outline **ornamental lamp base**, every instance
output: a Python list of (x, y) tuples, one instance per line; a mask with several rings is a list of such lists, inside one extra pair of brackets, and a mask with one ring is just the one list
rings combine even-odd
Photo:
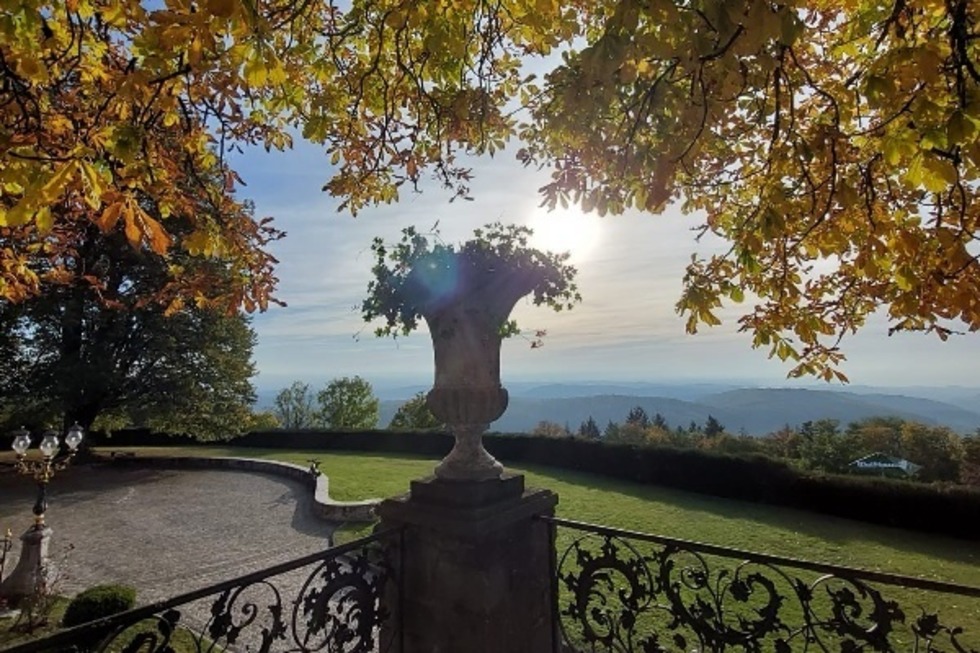
[(42, 525), (40, 528), (33, 526), (24, 533), (20, 538), (22, 545), (19, 559), (13, 571), (0, 585), (0, 598), (6, 600), (8, 606), (15, 607), (26, 597), (33, 595), (46, 584), (50, 570), (48, 556), (48, 548), (53, 531), (50, 527)]

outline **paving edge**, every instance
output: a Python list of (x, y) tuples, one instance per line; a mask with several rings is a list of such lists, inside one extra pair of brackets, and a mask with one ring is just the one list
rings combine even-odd
[(329, 478), (322, 473), (314, 477), (308, 468), (290, 463), (260, 459), (228, 457), (206, 457), (180, 456), (176, 457), (125, 455), (99, 456), (99, 462), (105, 462), (115, 466), (179, 469), (220, 469), (266, 473), (291, 478), (313, 489), (314, 509), (318, 516), (326, 520), (345, 522), (372, 522), (377, 520), (375, 509), (382, 499), (370, 499), (359, 501), (338, 501), (329, 497)]

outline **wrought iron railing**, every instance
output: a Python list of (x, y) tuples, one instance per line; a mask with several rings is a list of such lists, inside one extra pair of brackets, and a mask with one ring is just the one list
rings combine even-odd
[(554, 613), (560, 635), (559, 650), (661, 653), (721, 652), (725, 651), (786, 653), (800, 651), (845, 653), (906, 651), (917, 652), (978, 653), (980, 643), (980, 588), (922, 579), (807, 562), (554, 518), (549, 520), (557, 555), (554, 572)]
[(400, 599), (400, 586), (392, 571), (395, 566), (389, 556), (403, 547), (393, 545), (401, 535), (400, 530), (388, 530), (225, 582), (60, 632), (50, 636), (5, 649), (3, 653), (29, 653), (45, 651), (138, 651), (142, 653), (216, 653), (222, 651), (356, 653), (400, 651), (401, 628), (387, 608)]

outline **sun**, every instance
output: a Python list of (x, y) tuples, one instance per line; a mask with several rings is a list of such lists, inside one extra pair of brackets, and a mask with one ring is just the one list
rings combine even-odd
[(528, 221), (528, 225), (534, 232), (530, 242), (534, 247), (555, 252), (570, 252), (572, 262), (580, 262), (588, 259), (595, 249), (601, 238), (600, 218), (593, 214), (585, 214), (575, 207), (564, 209), (559, 207), (551, 211), (545, 208), (539, 207), (534, 209)]

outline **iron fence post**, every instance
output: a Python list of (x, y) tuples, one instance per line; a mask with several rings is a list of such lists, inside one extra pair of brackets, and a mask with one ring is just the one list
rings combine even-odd
[(549, 542), (549, 576), (551, 584), (551, 594), (552, 640), (552, 653), (562, 653), (562, 639), (559, 615), (559, 586), (557, 566), (557, 524), (547, 519), (546, 523)]

